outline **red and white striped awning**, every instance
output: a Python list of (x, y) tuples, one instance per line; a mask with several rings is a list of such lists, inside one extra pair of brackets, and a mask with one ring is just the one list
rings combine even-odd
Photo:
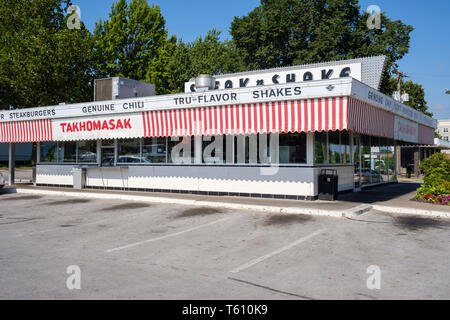
[(12, 142), (16, 143), (25, 142), (30, 142), (53, 141), (53, 132), (52, 123), (51, 119), (46, 119), (44, 120), (28, 121), (14, 122), (10, 122), (0, 123), (0, 142)]
[(390, 138), (394, 138), (394, 124), (395, 118), (394, 114), (388, 112), (370, 105), (364, 102), (351, 98), (349, 98), (348, 114), (349, 113), (348, 129), (354, 132), (381, 137)]
[(429, 127), (419, 124), (418, 129), (418, 140), (419, 144), (434, 145), (434, 135), (435, 131), (433, 128)]
[(316, 131), (342, 130), (347, 129), (347, 97), (337, 97), (335, 98), (324, 98), (289, 101), (231, 105), (180, 109), (148, 111), (143, 113), (144, 127), (144, 137), (153, 137), (186, 136), (199, 135), (220, 135), (224, 134), (241, 135), (264, 133), (311, 132)]
[[(272, 133), (285, 133), (346, 130), (369, 135), (426, 144), (433, 144), (434, 129), (402, 118), (384, 110), (350, 97), (333, 97), (285, 101), (174, 109), (166, 109), (134, 113), (113, 114), (97, 116), (39, 120), (34, 121), (6, 122), (0, 123), (0, 142), (31, 142), (127, 138), (214, 135), (242, 135)], [(411, 129), (416, 129), (415, 135), (407, 140), (400, 138), (413, 135), (395, 131), (400, 124)]]

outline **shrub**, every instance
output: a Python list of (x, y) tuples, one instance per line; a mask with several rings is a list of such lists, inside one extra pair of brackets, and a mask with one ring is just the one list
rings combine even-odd
[(420, 169), (424, 175), (424, 183), (417, 191), (417, 199), (424, 199), (430, 202), (437, 203), (443, 205), (450, 205), (450, 159), (442, 153), (436, 153), (427, 159), (420, 165)]
[(439, 182), (441, 183), (450, 181), (450, 160), (445, 154), (441, 153), (435, 153), (430, 157), (423, 161), (419, 167), (424, 176), (424, 183), (427, 185), (431, 185)]

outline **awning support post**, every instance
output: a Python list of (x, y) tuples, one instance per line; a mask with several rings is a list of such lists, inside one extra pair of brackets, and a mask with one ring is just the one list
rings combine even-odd
[(9, 154), (8, 161), (9, 159), (8, 174), (8, 183), (10, 186), (14, 184), (15, 182), (15, 145), (14, 143), (10, 143), (9, 146)]

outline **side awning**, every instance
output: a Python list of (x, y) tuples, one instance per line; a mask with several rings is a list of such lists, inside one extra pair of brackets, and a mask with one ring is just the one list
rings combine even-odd
[(0, 123), (0, 142), (6, 143), (15, 142), (32, 142), (53, 141), (53, 128), (51, 119), (46, 119), (42, 120), (29, 121), (13, 122), (8, 122)]
[(369, 104), (353, 98), (350, 98), (349, 107), (349, 123), (348, 127), (351, 131), (362, 134), (394, 139), (394, 128), (395, 116), (391, 113), (373, 106)]

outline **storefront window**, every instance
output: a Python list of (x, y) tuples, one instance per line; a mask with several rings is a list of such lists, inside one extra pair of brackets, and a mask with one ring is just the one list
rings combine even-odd
[(279, 151), (281, 136), (283, 135), (275, 134), (258, 134), (256, 135), (251, 135), (245, 136), (241, 135), (232, 137), (227, 139), (228, 148), (223, 147), (227, 150), (227, 163), (244, 164), (262, 164), (279, 163)]
[(55, 142), (44, 142), (40, 143), (40, 162), (49, 162), (49, 163), (58, 161), (57, 160), (57, 143)]
[(342, 147), (340, 143), (340, 133), (335, 131), (333, 132), (328, 133), (329, 153), (328, 152), (329, 158), (329, 163), (332, 164), (341, 164), (342, 162)]
[(118, 141), (118, 154), (117, 163), (139, 163), (143, 162), (142, 160), (140, 146), (140, 139), (124, 139)]
[(77, 162), (80, 163), (96, 163), (97, 161), (97, 141), (93, 140), (95, 141), (79, 141), (78, 144), (78, 151)]
[(342, 131), (340, 134), (341, 139), (342, 153), (342, 163), (345, 164), (350, 164), (351, 162), (351, 137), (350, 132), (346, 131)]
[(294, 134), (280, 134), (279, 139), (279, 164), (303, 164), (307, 162), (306, 155), (306, 133), (296, 133)]
[[(396, 179), (395, 166), (395, 153), (394, 140), (390, 139), (361, 135), (359, 137), (360, 145), (359, 149), (361, 152), (360, 158), (361, 164), (358, 163), (358, 158), (355, 158), (355, 179), (358, 178), (361, 185), (366, 185), (384, 183), (392, 181)], [(355, 157), (359, 156), (355, 151)], [(356, 181), (355, 184), (357, 186)]]
[(375, 169), (374, 171), (371, 166), (372, 162), (371, 145), (370, 136), (361, 136), (361, 170), (360, 175), (361, 181), (361, 185), (372, 184), (372, 180), (377, 180)]
[(172, 137), (168, 139), (168, 163), (179, 164), (189, 164), (194, 163), (195, 159), (194, 137)]
[(315, 151), (315, 155), (314, 156), (316, 164), (351, 164), (351, 143), (350, 133), (347, 131), (338, 132), (340, 131), (335, 131), (333, 132), (327, 132), (315, 133), (315, 143), (314, 147)]
[(249, 152), (248, 153), (249, 148), (248, 143), (249, 145), (249, 140), (247, 136), (239, 135), (234, 137), (234, 163), (239, 164), (244, 164), (249, 162), (248, 156)]
[(326, 164), (327, 162), (327, 152), (328, 136), (327, 132), (321, 132), (315, 134), (315, 148), (314, 146), (315, 152), (315, 163), (318, 164)]
[[(76, 142), (63, 142), (65, 143), (61, 143), (60, 153), (63, 157), (63, 162), (66, 163), (76, 163)], [(61, 160), (61, 159), (62, 158), (58, 159)], [(61, 149), (62, 147), (62, 151)]]
[(361, 167), (361, 151), (360, 140), (359, 135), (354, 134), (354, 138), (353, 149), (354, 169), (354, 184), (355, 188), (359, 188), (361, 184), (361, 179), (360, 175)]
[(166, 138), (158, 137), (160, 138), (149, 138), (143, 139), (142, 154), (143, 159), (143, 163), (166, 163), (167, 159), (166, 144)]
[(219, 136), (204, 136), (202, 140), (202, 162), (206, 164), (221, 164), (227, 162), (227, 138), (223, 134)]

